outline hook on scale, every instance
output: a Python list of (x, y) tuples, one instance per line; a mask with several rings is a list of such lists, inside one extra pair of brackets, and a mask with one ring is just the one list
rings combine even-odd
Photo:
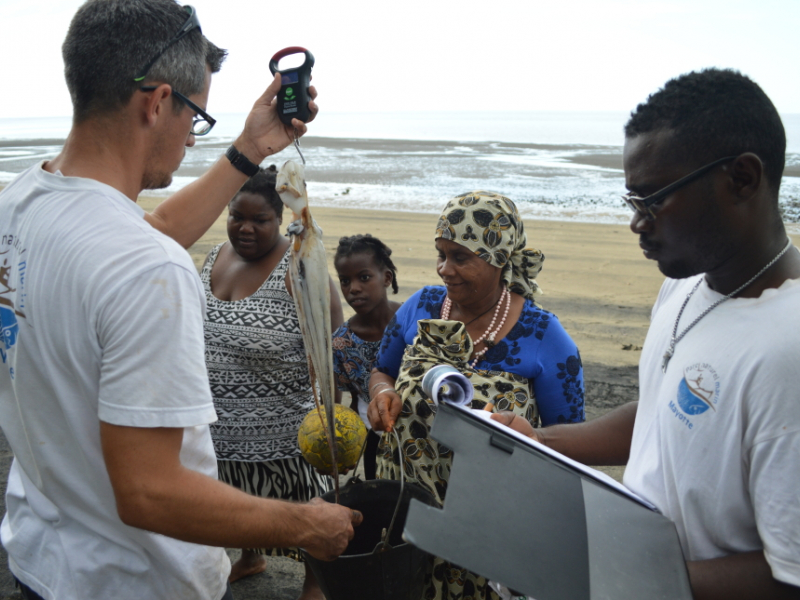
[(306, 161), (301, 151), (299, 141), (299, 136), (297, 135), (297, 131), (295, 128), (294, 133), (294, 145), (301, 159), (303, 165), (305, 168), (306, 162)]

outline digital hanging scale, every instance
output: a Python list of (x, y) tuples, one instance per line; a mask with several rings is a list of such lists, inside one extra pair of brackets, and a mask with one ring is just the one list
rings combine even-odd
[[(277, 109), (280, 120), (289, 126), (294, 117), (306, 123), (310, 117), (310, 111), (307, 105), (311, 99), (308, 89), (310, 85), (311, 71), (315, 61), (314, 57), (307, 49), (300, 47), (288, 47), (276, 53), (270, 61), (269, 66), (272, 74), (281, 73), (281, 88), (277, 98)], [(287, 56), (301, 53), (305, 55), (305, 60), (301, 66), (280, 70), (277, 65), (281, 59)]]

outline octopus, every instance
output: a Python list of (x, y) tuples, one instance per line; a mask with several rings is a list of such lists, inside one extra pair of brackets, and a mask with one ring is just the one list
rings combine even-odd
[(335, 425), (335, 385), (333, 372), (329, 280), (326, 255), (322, 239), (322, 231), (312, 217), (309, 207), (303, 166), (289, 159), (279, 170), (276, 179), (276, 189), (284, 205), (292, 211), (294, 220), (288, 227), (291, 241), (289, 274), (294, 302), (297, 310), (301, 332), (309, 364), (309, 372), (318, 412), (325, 428), (331, 455), (337, 503), (339, 495)]

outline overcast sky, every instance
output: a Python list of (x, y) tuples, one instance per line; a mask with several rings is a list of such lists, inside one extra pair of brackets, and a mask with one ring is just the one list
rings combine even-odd
[[(210, 113), (246, 112), (269, 80), (268, 60), (278, 49), (293, 45), (306, 46), (315, 56), (314, 82), (320, 91), (320, 107), (328, 111), (535, 110), (628, 111), (668, 79), (681, 73), (709, 66), (736, 68), (758, 81), (782, 113), (800, 113), (800, 0), (401, 0), (307, 0), (291, 2), (268, 0), (190, 0), (197, 10), (205, 35), (231, 53), (221, 72), (214, 77), (209, 105)], [(0, 0), (0, 40), (2, 88), (0, 118), (67, 116), (72, 112), (63, 79), (60, 47), (70, 20), (80, 0)]]

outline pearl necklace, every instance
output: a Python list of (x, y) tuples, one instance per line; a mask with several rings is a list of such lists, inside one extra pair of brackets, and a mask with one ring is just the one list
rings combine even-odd
[[(486, 330), (477, 340), (473, 342), (473, 348), (477, 347), (480, 343), (485, 341), (485, 349), (474, 353), (474, 360), (469, 365), (473, 369), (480, 359), (489, 349), (495, 345), (495, 338), (506, 322), (510, 307), (511, 296), (507, 288), (503, 288), (500, 299), (496, 304), (496, 309), (491, 322)], [(452, 302), (450, 298), (446, 297), (443, 303), (441, 311), (441, 318), (445, 320), (449, 320), (452, 307)], [(503, 316), (496, 328), (492, 330), (500, 312), (500, 308), (504, 303)]]
[(701, 277), (697, 283), (687, 295), (678, 313), (673, 329), (669, 346), (662, 359), (662, 371), (666, 373), (669, 362), (674, 353), (676, 344), (703, 318), (711, 311), (722, 303), (731, 298), (749, 286), (779, 260), (792, 246), (791, 238), (782, 250), (756, 274), (742, 285), (733, 291), (714, 302), (701, 313), (677, 336), (677, 332), (680, 319), (689, 300), (698, 288), (704, 279)]

